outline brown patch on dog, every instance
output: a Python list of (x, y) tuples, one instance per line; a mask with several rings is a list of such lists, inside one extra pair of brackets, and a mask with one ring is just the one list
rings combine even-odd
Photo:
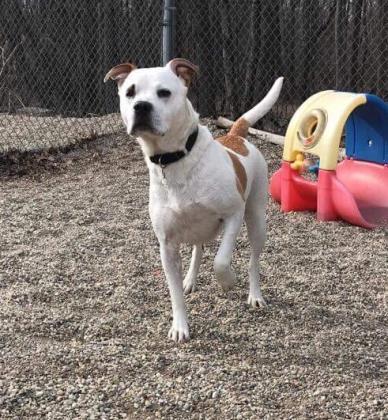
[(199, 73), (199, 67), (187, 60), (182, 58), (175, 58), (168, 63), (172, 70), (177, 76), (182, 78), (186, 86), (189, 87), (192, 81), (193, 77)]
[(228, 134), (215, 140), (219, 141), (224, 147), (225, 147), (243, 156), (247, 156), (249, 153), (249, 151), (245, 144), (245, 140), (242, 137), (235, 135)]
[(234, 122), (228, 134), (228, 135), (239, 136), (244, 138), (247, 136), (250, 125), (243, 117), (240, 117), (239, 119)]
[(135, 65), (131, 63), (124, 63), (117, 65), (108, 71), (104, 78), (104, 83), (105, 83), (109, 80), (115, 80), (118, 84), (119, 86), (123, 83), (125, 79), (129, 74), (131, 72), (136, 69)]
[(245, 197), (244, 196), (247, 185), (247, 177), (246, 172), (244, 167), (237, 156), (234, 154), (228, 151), (227, 153), (228, 153), (232, 161), (234, 169), (236, 176), (236, 185), (239, 192), (243, 200), (245, 201)]

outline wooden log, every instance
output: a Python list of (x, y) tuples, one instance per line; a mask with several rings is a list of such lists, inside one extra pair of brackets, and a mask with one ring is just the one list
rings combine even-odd
[[(284, 146), (284, 136), (278, 135), (264, 131), (256, 129), (250, 127), (248, 130), (248, 133), (257, 136), (263, 140), (277, 145)], [(223, 117), (218, 117), (215, 122), (218, 127), (223, 128), (229, 128), (233, 125), (234, 121), (228, 119)], [(339, 148), (339, 161), (345, 158), (346, 152), (344, 148)]]
[[(275, 144), (283, 146), (284, 144), (284, 137), (279, 135), (274, 134), (264, 131), (249, 127), (248, 131), (250, 135), (251, 134), (259, 137), (265, 141)], [(216, 121), (216, 125), (221, 128), (229, 128), (233, 125), (234, 121), (228, 119), (223, 117), (219, 117)]]

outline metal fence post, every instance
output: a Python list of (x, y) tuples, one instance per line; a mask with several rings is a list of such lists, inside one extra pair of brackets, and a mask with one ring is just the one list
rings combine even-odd
[(175, 13), (176, 9), (175, 4), (175, 0), (164, 0), (163, 28), (163, 36), (162, 53), (162, 57), (163, 65), (165, 65), (174, 57), (175, 53)]

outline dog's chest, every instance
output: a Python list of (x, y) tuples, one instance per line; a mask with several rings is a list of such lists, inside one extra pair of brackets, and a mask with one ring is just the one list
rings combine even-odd
[[(196, 162), (194, 170), (188, 159), (165, 173), (165, 177), (155, 167), (151, 167), (150, 198), (150, 213), (155, 232), (159, 239), (164, 239), (179, 243), (199, 244), (214, 239), (227, 216), (233, 213), (242, 206), (241, 197), (236, 188), (234, 171), (229, 165), (228, 155), (214, 141), (206, 150), (206, 154), (199, 160), (192, 160)], [(196, 157), (191, 154), (187, 159)]]
[(220, 213), (203, 204), (187, 198), (176, 199), (175, 197), (169, 197), (168, 199), (160, 201), (156, 204), (150, 202), (150, 212), (156, 235), (160, 238), (175, 242), (182, 243), (197, 244), (206, 242), (213, 239), (218, 233), (223, 221)]

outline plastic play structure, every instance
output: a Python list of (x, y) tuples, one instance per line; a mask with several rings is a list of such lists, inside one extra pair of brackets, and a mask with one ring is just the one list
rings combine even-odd
[[(280, 203), (282, 211), (316, 211), (318, 220), (326, 221), (341, 219), (353, 224), (368, 228), (379, 226), (388, 226), (388, 105), (377, 96), (366, 94), (359, 94), (331, 91), (324, 91), (314, 95), (304, 102), (294, 115), (287, 130), (285, 141), (281, 168), (273, 175), (270, 185), (270, 191), (273, 198)], [(317, 182), (311, 181), (300, 175), (304, 168), (305, 152), (319, 158)], [(346, 159), (338, 163), (340, 142), (344, 132), (346, 143)]]

